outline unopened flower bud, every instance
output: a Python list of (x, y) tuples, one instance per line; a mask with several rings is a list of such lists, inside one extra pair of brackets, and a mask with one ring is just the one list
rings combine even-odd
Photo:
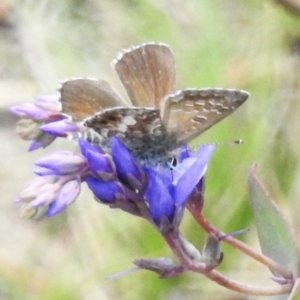
[(35, 121), (32, 119), (22, 119), (17, 122), (15, 131), (18, 136), (23, 140), (32, 140), (38, 137), (41, 133), (40, 129), (39, 128), (39, 124)]
[(54, 122), (50, 122), (46, 124), (41, 125), (39, 128), (42, 131), (52, 135), (65, 137), (69, 133), (71, 133), (79, 131), (79, 129), (78, 125), (67, 119), (62, 119), (64, 120), (59, 120)]
[(168, 258), (162, 257), (161, 258), (155, 259), (135, 259), (134, 264), (138, 266), (142, 269), (146, 269), (158, 273), (162, 278), (173, 277), (178, 275), (185, 271), (184, 270), (183, 266), (174, 264), (172, 260)]
[(59, 151), (38, 160), (36, 163), (37, 166), (45, 169), (49, 169), (53, 171), (56, 175), (63, 175), (74, 174), (83, 171), (87, 166), (86, 160), (85, 159), (82, 155), (67, 151)]
[(220, 244), (220, 239), (215, 235), (211, 233), (208, 236), (206, 243), (203, 248), (202, 253), (201, 262), (205, 263), (211, 269), (216, 267), (222, 262), (223, 258), (223, 252), (221, 251)]
[(47, 216), (52, 216), (60, 212), (69, 205), (76, 199), (80, 192), (80, 182), (76, 180), (71, 180), (64, 185), (59, 192), (57, 197), (56, 200), (51, 203), (47, 212)]
[(179, 236), (179, 240), (183, 250), (185, 253), (185, 254), (189, 256), (189, 258), (197, 261), (201, 261), (201, 255), (200, 253), (195, 246), (188, 241), (180, 235)]
[(99, 198), (102, 202), (109, 203), (113, 203), (123, 197), (124, 197), (124, 191), (121, 184), (116, 181), (111, 180), (109, 181), (100, 180), (92, 176), (87, 176), (85, 180), (87, 183), (89, 187), (97, 198)]

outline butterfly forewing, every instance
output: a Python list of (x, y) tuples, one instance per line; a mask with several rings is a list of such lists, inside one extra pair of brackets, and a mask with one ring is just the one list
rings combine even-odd
[(163, 122), (165, 125), (168, 133), (176, 133), (179, 144), (191, 141), (193, 139), (212, 126), (223, 119), (234, 111), (248, 98), (249, 94), (244, 91), (229, 89), (215, 89), (207, 88), (205, 89), (189, 89), (183, 90), (171, 95), (167, 96), (165, 100), (165, 108), (163, 112)]
[(115, 93), (111, 87), (106, 81), (93, 79), (81, 78), (83, 79), (77, 79), (69, 80), (63, 83), (60, 90), (62, 107), (62, 112), (72, 117), (73, 121), (80, 121), (94, 114), (104, 108), (119, 106), (126, 106), (126, 103)]
[(174, 92), (175, 88), (176, 73), (175, 62), (172, 52), (168, 46), (163, 44), (149, 43), (137, 47), (133, 47), (120, 53), (112, 63), (131, 101), (134, 106), (142, 106), (159, 108), (160, 101), (168, 94)]

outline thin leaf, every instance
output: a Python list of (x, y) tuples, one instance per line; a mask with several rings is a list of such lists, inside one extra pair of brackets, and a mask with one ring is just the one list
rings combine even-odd
[(294, 287), (293, 285), (293, 289), (288, 299), (289, 300), (300, 300), (300, 278), (298, 278), (295, 282)]
[(272, 199), (267, 191), (257, 177), (255, 171), (255, 165), (251, 169), (248, 182), (250, 191), (250, 198), (252, 206), (260, 244), (263, 254), (274, 260), (274, 261), (288, 269), (297, 277), (298, 272), (299, 258), (297, 248), (293, 234), (292, 229), (280, 211), (278, 207)]
[(289, 300), (290, 295), (288, 294), (285, 294), (281, 295), (271, 296), (266, 299), (270, 300)]

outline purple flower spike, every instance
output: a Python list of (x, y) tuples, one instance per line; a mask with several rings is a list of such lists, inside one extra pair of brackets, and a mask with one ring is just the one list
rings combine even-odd
[(71, 121), (66, 119), (61, 120), (41, 125), (39, 128), (42, 131), (52, 135), (61, 137), (65, 137), (68, 133), (77, 132), (79, 131), (79, 129), (78, 125), (77, 125)]
[(184, 160), (179, 166), (184, 169), (186, 165), (187, 166), (186, 170), (175, 177), (173, 190), (172, 194), (175, 201), (177, 205), (182, 205), (188, 197), (204, 175), (207, 167), (207, 164), (212, 154), (215, 147), (212, 145), (207, 146), (202, 146), (198, 153), (198, 158), (192, 158)]
[(82, 171), (86, 169), (87, 165), (85, 158), (81, 155), (70, 152), (64, 151), (59, 151), (61, 152), (56, 152), (41, 159), (36, 162), (37, 166), (45, 169), (49, 169), (55, 173), (53, 174), (59, 175), (63, 175), (74, 174)]
[(166, 177), (160, 176), (152, 169), (147, 169), (148, 184), (145, 193), (146, 198), (149, 204), (150, 213), (153, 219), (158, 226), (160, 224), (162, 217), (166, 217), (171, 224), (175, 208), (174, 202), (170, 194), (170, 190), (171, 182), (170, 178)]
[(76, 199), (80, 192), (80, 182), (76, 180), (72, 180), (68, 182), (61, 188), (56, 200), (51, 203), (47, 212), (47, 216), (49, 217), (54, 215), (62, 211)]
[(144, 180), (144, 175), (141, 171), (141, 169), (138, 165), (136, 161), (122, 141), (115, 136), (111, 137), (111, 147), (112, 157), (114, 162), (116, 166), (117, 172), (120, 178), (134, 187), (140, 189), (143, 184)]
[(87, 183), (89, 187), (97, 198), (103, 202), (109, 203), (113, 203), (114, 202), (124, 195), (124, 192), (119, 183), (113, 180), (109, 181), (98, 180), (97, 178), (90, 176), (88, 176), (85, 180)]

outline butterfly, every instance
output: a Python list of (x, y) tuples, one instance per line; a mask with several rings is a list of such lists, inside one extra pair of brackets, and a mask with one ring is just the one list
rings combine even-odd
[(189, 142), (209, 128), (229, 115), (245, 102), (249, 94), (243, 90), (215, 88), (189, 88), (181, 90), (176, 90), (176, 69), (174, 56), (170, 48), (166, 44), (150, 42), (121, 51), (112, 62), (112, 67), (116, 72), (127, 94), (128, 99), (123, 98), (113, 90), (109, 83), (103, 80), (84, 78), (65, 81), (60, 88), (62, 109), (63, 113), (70, 116), (74, 122), (78, 122), (83, 126), (86, 139), (92, 142), (97, 143), (104, 147), (108, 147), (110, 138), (115, 135), (121, 139), (136, 157), (144, 161), (163, 161), (170, 156), (170, 153), (185, 143)]

